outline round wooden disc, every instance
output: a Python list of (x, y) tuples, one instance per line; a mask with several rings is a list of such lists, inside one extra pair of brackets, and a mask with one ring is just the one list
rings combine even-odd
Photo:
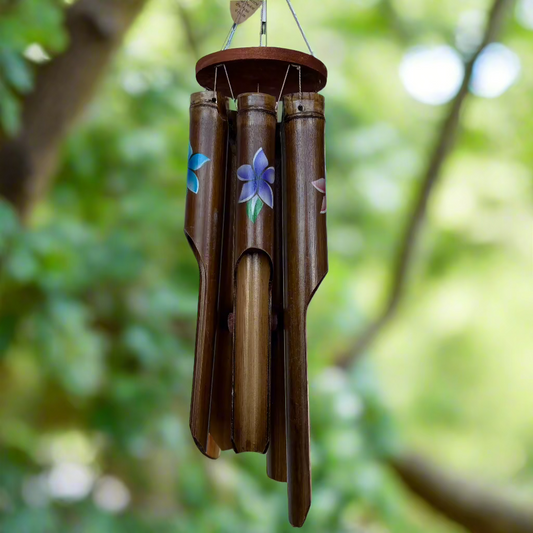
[[(327, 68), (320, 60), (306, 53), (287, 49), (272, 47), (250, 47), (225, 50), (208, 55), (198, 61), (196, 68), (197, 81), (203, 87), (210, 90), (214, 90), (216, 68), (218, 65), (217, 84), (217, 90), (226, 96), (231, 97), (231, 92), (223, 65), (225, 65), (233, 91), (234, 97), (247, 92), (260, 92), (279, 97), (287, 71), (289, 65), (301, 66), (302, 92), (318, 92), (326, 86), (327, 80)], [(299, 92), (299, 74), (297, 68), (290, 68), (282, 95)]]

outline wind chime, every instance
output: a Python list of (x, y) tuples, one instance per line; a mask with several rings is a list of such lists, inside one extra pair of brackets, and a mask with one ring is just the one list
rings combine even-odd
[[(191, 101), (185, 232), (200, 267), (200, 287), (190, 427), (196, 445), (208, 458), (217, 459), (223, 451), (267, 453), (267, 471), (270, 478), (288, 484), (290, 522), (296, 527), (303, 526), (311, 504), (310, 438), (306, 335), (307, 306), (327, 272), (326, 191), (324, 98), (317, 93), (326, 86), (327, 68), (315, 58), (291, 4), (286, 0), (309, 49), (309, 54), (281, 48), (267, 47), (267, 0), (230, 2), (234, 24), (222, 50), (202, 58), (196, 66), (197, 81), (207, 90), (192, 95)], [(261, 8), (260, 47), (229, 49), (237, 27)]]

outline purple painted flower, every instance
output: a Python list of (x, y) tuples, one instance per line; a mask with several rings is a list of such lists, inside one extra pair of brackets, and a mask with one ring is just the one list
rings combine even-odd
[(312, 182), (312, 184), (320, 193), (324, 194), (324, 196), (322, 204), (320, 213), (325, 214), (327, 210), (327, 206), (326, 185), (326, 180), (327, 179), (323, 178)]
[(274, 167), (268, 167), (268, 160), (262, 148), (260, 148), (256, 153), (253, 160), (253, 165), (243, 165), (237, 171), (237, 176), (239, 180), (245, 182), (239, 199), (239, 203), (248, 203), (249, 218), (255, 223), (264, 203), (273, 209), (273, 192), (271, 186), (275, 180), (275, 171)]

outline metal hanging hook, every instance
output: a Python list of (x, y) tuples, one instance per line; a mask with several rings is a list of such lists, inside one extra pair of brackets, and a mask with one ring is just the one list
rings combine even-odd
[[(260, 42), (260, 47), (268, 46), (267, 25), (267, 0), (262, 0), (261, 19)], [(291, 0), (286, 0), (288, 6), (292, 14), (309, 51), (310, 55), (315, 56), (314, 52), (305, 33), (293, 6)], [(226, 39), (222, 48), (222, 50), (226, 50), (230, 47), (238, 27), (238, 22), (234, 22)], [(240, 13), (244, 13), (245, 2), (243, 2), (241, 8)]]
[(260, 46), (268, 46), (267, 35), (267, 0), (263, 0), (262, 4), (261, 15), (261, 19), (260, 42)]

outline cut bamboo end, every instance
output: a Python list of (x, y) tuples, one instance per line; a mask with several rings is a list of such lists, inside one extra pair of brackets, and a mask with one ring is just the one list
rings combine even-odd
[(302, 498), (298, 503), (289, 503), (289, 520), (292, 526), (296, 528), (301, 528), (305, 524), (311, 505), (311, 500), (310, 496), (307, 500)]
[(212, 436), (213, 435), (209, 435), (208, 438), (207, 448), (206, 453), (205, 455), (209, 458), (215, 460), (219, 458), (221, 454), (221, 449), (215, 441)]
[(269, 363), (270, 333), (270, 282), (271, 268), (269, 258), (263, 253), (254, 252), (245, 254), (240, 261), (237, 268), (236, 285), (234, 386), (233, 421), (233, 441), (236, 453), (249, 452), (265, 453), (268, 446)]

